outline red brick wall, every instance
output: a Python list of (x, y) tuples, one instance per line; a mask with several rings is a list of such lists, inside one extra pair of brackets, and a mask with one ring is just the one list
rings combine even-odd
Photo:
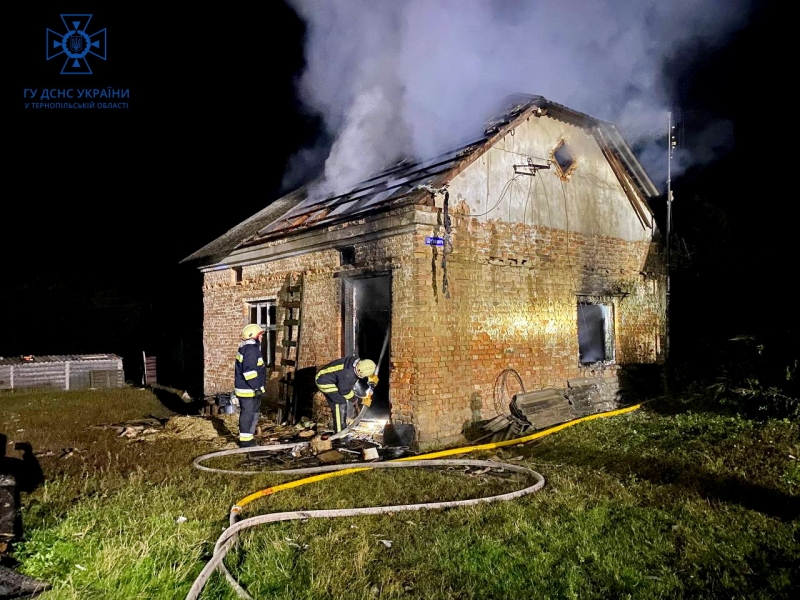
[[(564, 388), (568, 379), (585, 376), (615, 377), (619, 363), (659, 363), (663, 324), (664, 293), (663, 279), (653, 279), (657, 274), (642, 274), (652, 245), (503, 222), (484, 223), (452, 213), (452, 253), (446, 258), (450, 299), (444, 296), (441, 248), (434, 262), (432, 248), (424, 245), (424, 237), (435, 233), (428, 228), (419, 228), (414, 241), (413, 273), (403, 272), (402, 292), (407, 302), (395, 302), (392, 349), (396, 369), (391, 382), (395, 419), (416, 424), (420, 442), (445, 442), (454, 440), (475, 416), (471, 402), (477, 393), (482, 403), (481, 418), (494, 417), (494, 380), (507, 367), (518, 371), (527, 391), (548, 387)], [(613, 291), (618, 295), (588, 298), (613, 304), (615, 311), (616, 364), (587, 368), (579, 364), (576, 292)], [(414, 299), (406, 298), (411, 289)]]
[[(232, 269), (205, 273), (204, 281), (204, 394), (233, 390), (233, 362), (240, 338), (241, 329), (249, 320), (247, 302), (277, 298), (287, 273), (305, 274), (300, 356), (298, 368), (320, 365), (339, 356), (341, 320), (340, 309), (340, 282), (331, 275), (339, 268), (339, 252), (326, 251), (242, 268), (242, 279), (238, 284)], [(283, 337), (279, 318), (278, 348)], [(272, 380), (270, 389), (274, 391), (276, 383)], [(273, 373), (274, 380), (278, 373)]]
[[(477, 417), (494, 417), (494, 382), (501, 370), (513, 367), (520, 375), (527, 391), (548, 387), (564, 388), (568, 379), (587, 376), (615, 377), (619, 363), (650, 363), (662, 361), (664, 298), (663, 273), (645, 272), (661, 264), (654, 245), (502, 222), (481, 223), (452, 211), (452, 253), (447, 256), (448, 299), (443, 289), (442, 249), (424, 245), (424, 237), (435, 233), (430, 227), (417, 226), (417, 231), (355, 246), (356, 265), (340, 268), (338, 251), (325, 251), (244, 268), (241, 282), (237, 284), (231, 270), (205, 274), (205, 311), (204, 336), (206, 393), (232, 389), (233, 358), (245, 318), (246, 301), (275, 298), (287, 272), (305, 272), (306, 282), (300, 367), (319, 366), (339, 356), (341, 348), (341, 280), (333, 276), (339, 271), (363, 268), (392, 269), (392, 322), (390, 392), (394, 420), (416, 424), (420, 444), (444, 443), (458, 439), (465, 425)], [(611, 291), (616, 295), (590, 298), (614, 305), (616, 364), (589, 368), (579, 365), (577, 331), (577, 292), (592, 292)]]

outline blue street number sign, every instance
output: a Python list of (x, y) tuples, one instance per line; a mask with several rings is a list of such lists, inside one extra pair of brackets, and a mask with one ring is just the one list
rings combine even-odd
[(437, 246), (443, 246), (444, 244), (444, 239), (440, 237), (435, 237), (429, 236), (425, 238), (425, 243), (426, 245)]

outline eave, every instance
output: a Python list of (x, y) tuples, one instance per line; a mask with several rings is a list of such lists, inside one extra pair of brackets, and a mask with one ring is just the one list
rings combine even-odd
[(318, 227), (282, 236), (281, 239), (236, 249), (227, 256), (224, 261), (201, 269), (204, 272), (217, 270), (223, 267), (237, 267), (279, 260), (313, 252), (329, 250), (403, 234), (413, 233), (419, 225), (428, 226), (436, 226), (438, 216), (433, 212), (415, 209), (412, 204), (399, 211), (383, 211), (379, 213), (365, 216), (355, 222), (348, 218), (346, 223), (332, 224), (326, 227)]

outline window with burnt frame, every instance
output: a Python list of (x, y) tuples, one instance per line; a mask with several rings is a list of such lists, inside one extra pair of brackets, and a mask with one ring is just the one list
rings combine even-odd
[(614, 329), (613, 306), (609, 304), (580, 302), (577, 308), (579, 353), (580, 363), (585, 365), (601, 362), (609, 362), (614, 360)]
[(276, 300), (264, 300), (266, 301), (253, 302), (249, 303), (249, 323), (255, 323), (261, 326), (265, 331), (262, 341), (262, 352), (266, 365), (274, 368), (276, 359), (277, 323), (277, 304)]
[(562, 180), (565, 180), (572, 174), (576, 167), (576, 160), (575, 156), (570, 148), (564, 140), (561, 140), (551, 155), (555, 163), (557, 173)]

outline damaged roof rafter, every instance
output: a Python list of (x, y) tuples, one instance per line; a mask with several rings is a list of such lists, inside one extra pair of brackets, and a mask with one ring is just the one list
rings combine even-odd
[[(437, 187), (445, 186), (521, 123), (531, 117), (547, 116), (581, 128), (589, 132), (599, 127), (608, 137), (606, 149), (616, 157), (629, 186), (639, 201), (635, 207), (638, 217), (651, 212), (646, 199), (660, 194), (613, 123), (606, 122), (548, 100), (541, 96), (518, 94), (512, 97), (505, 110), (488, 121), (483, 138), (432, 158), (416, 162), (405, 159), (361, 182), (358, 188), (310, 206), (303, 206), (307, 199), (307, 184), (275, 200), (265, 209), (230, 230), (182, 261), (194, 260), (206, 265), (222, 260), (238, 248), (249, 247), (280, 237), (324, 227), (412, 203), (421, 192), (415, 189), (402, 191), (403, 187), (428, 177), (439, 179), (428, 183)], [(437, 164), (445, 167), (435, 172), (428, 172), (418, 178), (389, 186), (390, 177), (397, 174), (396, 181), (403, 178), (403, 170), (413, 169), (404, 176), (430, 169)], [(295, 226), (284, 226), (291, 219), (300, 220)], [(279, 223), (282, 229), (267, 231)], [(384, 194), (391, 189), (397, 190), (392, 194)]]
[[(366, 199), (369, 195), (365, 192), (375, 191), (380, 192), (401, 187), (428, 177), (432, 177), (447, 171), (449, 169), (436, 169), (440, 166), (456, 164), (462, 155), (485, 140), (481, 139), (462, 146), (448, 153), (442, 153), (428, 160), (410, 162), (404, 165), (397, 165), (361, 182), (362, 187), (358, 187), (346, 193), (331, 197), (305, 208), (301, 211), (290, 211), (284, 216), (268, 224), (256, 233), (253, 239), (264, 234), (265, 230), (283, 221), (288, 222), (301, 216), (308, 215), (327, 209), (332, 209), (348, 203)], [(392, 185), (388, 185), (388, 181), (382, 181), (372, 185), (362, 185), (368, 182), (383, 179), (389, 175), (399, 172), (406, 168), (424, 164), (424, 167), (405, 172), (398, 182)], [(424, 173), (419, 177), (409, 177), (418, 173)], [(450, 156), (445, 160), (436, 160), (445, 156)], [(398, 195), (387, 200), (398, 199)], [(301, 208), (300, 204), (295, 208)]]
[[(295, 219), (301, 216), (310, 215), (323, 210), (330, 210), (339, 206), (365, 199), (367, 194), (358, 197), (346, 196), (341, 196), (339, 200), (323, 205), (315, 205), (305, 211), (294, 213), (288, 217), (279, 219), (278, 222), (284, 220)], [(420, 176), (392, 186), (387, 186), (379, 191), (384, 191), (396, 188), (447, 172), (449, 169), (442, 169), (432, 172), (426, 172)], [(394, 201), (423, 191), (424, 190), (413, 189), (398, 196), (393, 196), (386, 201)], [(260, 230), (253, 239), (266, 239), (267, 236), (272, 233), (276, 234), (281, 233), (284, 229), (280, 229), (262, 234)], [(341, 216), (348, 218), (379, 207), (373, 206)], [(322, 224), (319, 219), (314, 222)]]
[[(393, 186), (386, 186), (383, 190), (402, 187), (403, 185), (423, 179), (427, 176), (435, 176), (449, 171), (449, 175), (438, 186), (445, 185), (486, 152), (500, 139), (524, 120), (532, 116), (542, 116), (547, 113), (540, 104), (548, 102), (541, 96), (525, 96), (525, 101), (518, 101), (500, 117), (490, 120), (484, 137), (428, 159), (413, 162), (407, 166), (417, 166), (447, 156), (451, 158), (432, 163), (407, 173), (409, 175), (443, 165), (453, 165), (453, 169), (442, 169), (404, 182)], [(273, 237), (262, 232), (280, 222), (309, 213), (318, 212), (326, 207), (333, 208), (365, 198), (366, 194), (359, 198), (353, 198), (354, 194), (367, 192), (377, 187), (377, 185), (357, 188), (349, 192), (331, 197), (310, 207), (304, 212), (289, 212), (283, 217), (268, 224), (250, 238), (241, 242), (236, 247), (241, 247), (257, 241), (263, 241)], [(405, 166), (401, 163), (383, 171), (365, 180), (361, 184), (381, 179), (390, 174), (402, 171)], [(391, 201), (416, 192), (412, 190), (401, 196), (388, 198), (384, 201)], [(314, 225), (328, 224), (324, 218), (313, 220)], [(351, 217), (367, 211), (362, 210), (342, 216)], [(278, 234), (287, 231), (285, 227), (270, 233)], [(305, 224), (309, 219), (304, 219), (298, 226)], [(493, 129), (497, 129), (493, 135), (488, 134)], [(593, 119), (586, 114), (587, 119)], [(521, 108), (527, 104), (527, 108)]]
[(593, 132), (600, 149), (618, 180), (633, 209), (643, 228), (652, 228), (653, 213), (651, 209), (636, 184), (629, 181), (629, 173), (622, 164), (610, 142), (603, 133), (600, 127), (595, 127)]
[[(520, 112), (515, 109), (511, 112), (515, 112), (517, 116), (505, 122), (502, 126), (497, 128), (496, 132), (484, 139), (480, 147), (465, 157), (450, 171), (440, 184), (440, 186), (444, 186), (448, 184), (469, 166), (480, 158), (493, 147), (496, 143), (507, 135), (516, 128), (519, 124), (533, 116), (543, 116), (547, 113), (536, 103), (544, 99), (540, 96), (536, 96), (537, 100), (524, 111)], [(494, 125), (487, 128), (486, 132), (490, 131), (497, 126)]]
[[(386, 176), (399, 171), (407, 167), (413, 167), (430, 162), (431, 164), (424, 168), (430, 168), (451, 162), (454, 162), (452, 158), (445, 160), (438, 160), (446, 156), (458, 156), (469, 150), (470, 151), (476, 146), (484, 142), (485, 137), (483, 137), (460, 146), (447, 152), (444, 152), (424, 160), (415, 160), (405, 159), (396, 165), (377, 174), (361, 182), (363, 184)], [(417, 172), (412, 170), (410, 173)]]
[[(423, 175), (392, 186), (387, 186), (380, 191), (399, 187), (447, 172), (448, 176), (438, 183), (438, 187), (446, 185), (455, 177), (492, 147), (494, 143), (506, 135), (520, 123), (531, 116), (544, 116), (545, 112), (536, 102), (544, 99), (537, 95), (536, 101), (524, 110), (520, 110), (519, 105), (511, 111), (515, 116), (509, 120), (488, 127), (487, 132), (499, 126), (494, 134), (462, 146), (448, 153), (442, 153), (431, 159), (411, 164), (415, 166), (443, 156), (456, 156), (447, 160), (443, 160), (409, 172), (408, 175), (424, 171)], [(280, 221), (318, 212), (326, 208), (332, 208), (363, 199), (367, 194), (354, 198), (354, 194), (370, 191), (378, 186), (365, 186), (347, 193), (338, 195), (310, 207), (305, 212), (295, 212), (268, 225), (251, 238), (240, 243), (237, 248), (270, 239), (273, 235), (260, 233), (265, 229)], [(361, 210), (343, 215), (335, 221), (327, 221), (323, 218), (313, 220), (313, 225), (330, 225), (375, 210), (380, 210), (379, 207), (366, 207)], [(403, 167), (398, 165), (362, 182), (363, 183), (383, 178), (387, 174), (400, 171)], [(391, 202), (423, 191), (415, 189), (400, 195), (385, 200)], [(426, 172), (429, 168), (452, 164), (454, 168), (441, 169), (434, 172)], [(286, 227), (272, 232), (275, 236), (286, 232)], [(308, 218), (297, 224), (298, 228), (312, 219)]]
[[(546, 100), (541, 96), (535, 96), (524, 110), (520, 110), (521, 104), (517, 103), (506, 116), (507, 118), (495, 122), (486, 129), (487, 137), (472, 142), (447, 153), (443, 153), (424, 161), (413, 162), (408, 166), (417, 166), (444, 156), (454, 157), (408, 172), (407, 175), (424, 172), (422, 176), (410, 179), (391, 186), (386, 186), (379, 191), (402, 187), (427, 177), (447, 173), (436, 187), (445, 186), (471, 164), (480, 158), (500, 140), (514, 130), (519, 124), (533, 116), (539, 117), (546, 116), (589, 130), (588, 122), (595, 124), (594, 129), (604, 126), (613, 129), (615, 135), (620, 136), (612, 124)], [(378, 187), (377, 184), (372, 186), (363, 186), (347, 193), (332, 197), (310, 207), (302, 212), (289, 212), (287, 216), (269, 224), (250, 238), (241, 242), (237, 248), (263, 242), (283, 234), (310, 227), (330, 225), (372, 212), (378, 212), (389, 208), (385, 203), (395, 206), (394, 201), (415, 194), (419, 190), (411, 190), (399, 196), (393, 196), (382, 201), (383, 206), (366, 206), (356, 211), (338, 215), (336, 219), (328, 219), (324, 216), (314, 219), (312, 215), (325, 209), (331, 210), (343, 205), (365, 199), (370, 191)], [(298, 223), (263, 233), (262, 231), (290, 218), (296, 218), (306, 215), (310, 215)], [(361, 183), (382, 179), (389, 174), (402, 171), (403, 165), (401, 164), (383, 171)], [(444, 168), (432, 173), (425, 172), (435, 166), (452, 165), (452, 168)], [(634, 206), (638, 218), (643, 219), (640, 206)], [(493, 135), (487, 135), (493, 130)], [(353, 196), (360, 193), (360, 197)]]
[[(388, 201), (377, 206), (367, 207), (357, 212), (338, 215), (329, 219), (315, 221), (307, 227), (303, 227), (303, 222), (291, 230), (290, 234), (299, 234), (318, 226), (332, 227), (350, 221), (356, 218), (363, 218), (417, 203), (416, 196), (428, 193), (416, 189), (400, 195), (394, 196)], [(260, 237), (244, 241), (235, 247), (232, 252), (241, 249), (278, 239), (288, 233), (284, 228), (266, 234)]]

